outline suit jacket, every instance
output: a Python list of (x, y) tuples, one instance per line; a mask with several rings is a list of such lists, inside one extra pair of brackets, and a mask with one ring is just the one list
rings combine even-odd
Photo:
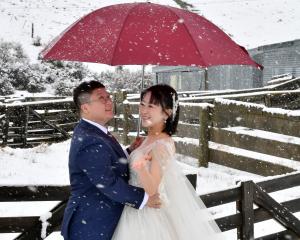
[(109, 136), (95, 126), (83, 120), (81, 120), (74, 130), (69, 155), (69, 169), (71, 190), (71, 194), (64, 215), (61, 232), (65, 240), (107, 240), (111, 238), (119, 220), (125, 203), (133, 208), (139, 208), (144, 198), (144, 190), (140, 188), (128, 185), (129, 175), (128, 165), (126, 156), (120, 144), (113, 138)]

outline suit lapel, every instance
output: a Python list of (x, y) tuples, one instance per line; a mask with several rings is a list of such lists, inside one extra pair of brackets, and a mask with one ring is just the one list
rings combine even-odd
[(83, 125), (85, 128), (89, 128), (90, 129), (103, 139), (109, 146), (111, 146), (114, 151), (121, 157), (127, 158), (121, 146), (116, 140), (109, 136), (100, 129), (97, 127), (81, 119), (79, 124)]

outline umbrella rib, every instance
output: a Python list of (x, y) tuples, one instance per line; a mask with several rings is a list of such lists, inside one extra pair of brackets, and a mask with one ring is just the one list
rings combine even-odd
[[(186, 30), (190, 36), (194, 45), (196, 47), (197, 53), (198, 51), (200, 58), (202, 55), (199, 50), (193, 37), (185, 23), (183, 23), (184, 26)], [(172, 12), (178, 19), (181, 19), (181, 17), (180, 17), (169, 7), (167, 7), (171, 13)], [(202, 59), (204, 58), (201, 58), (203, 62), (205, 65), (201, 67), (207, 67), (207, 66), (204, 60)]]
[(113, 63), (114, 58), (117, 46), (119, 42), (120, 38), (121, 35), (124, 29), (124, 27), (126, 23), (130, 13), (136, 6), (137, 8), (140, 3), (135, 3), (137, 4), (133, 4), (133, 5), (129, 10), (127, 16), (126, 16), (122, 26), (119, 33), (118, 38), (118, 40), (117, 40), (115, 45), (114, 48), (111, 61), (111, 65), (114, 66)]

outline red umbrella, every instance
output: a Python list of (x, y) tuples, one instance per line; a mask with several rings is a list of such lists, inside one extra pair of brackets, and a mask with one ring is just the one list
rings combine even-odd
[(102, 63), (110, 65), (144, 65), (148, 64), (157, 65), (167, 65), (171, 66), (180, 65), (192, 65), (206, 67), (217, 65), (248, 65), (256, 67), (261, 67), (251, 59), (247, 52), (233, 41), (219, 28), (204, 18), (194, 13), (173, 7), (149, 3), (126, 3), (124, 4), (113, 5), (96, 10), (78, 20), (55, 39), (42, 51), (41, 57), (46, 60), (61, 60)]

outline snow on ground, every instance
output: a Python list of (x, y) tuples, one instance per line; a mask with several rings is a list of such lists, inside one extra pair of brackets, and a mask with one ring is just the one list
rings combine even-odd
[[(68, 155), (70, 140), (56, 144), (48, 145), (44, 144), (30, 149), (13, 149), (8, 147), (0, 148), (0, 185), (4, 186), (37, 185), (69, 185), (68, 172)], [(198, 173), (197, 186), (197, 192), (199, 195), (231, 188), (236, 187), (238, 182), (249, 180), (259, 181), (264, 178), (260, 176), (210, 163), (208, 168), (197, 167), (197, 159), (177, 154), (176, 159), (184, 173)], [(0, 216), (4, 217), (21, 216), (38, 216), (43, 215), (57, 204), (57, 202), (23, 202), (21, 203), (0, 203)], [(210, 209), (211, 213), (216, 217), (220, 217), (235, 213), (235, 203), (215, 207)], [(300, 187), (286, 191), (282, 191), (271, 194), (274, 198), (282, 201), (300, 197)], [(272, 226), (276, 226), (275, 222), (259, 224), (256, 228), (257, 237), (263, 234)], [(9, 240), (16, 236), (16, 234), (0, 234), (0, 240)], [(53, 233), (46, 239), (53, 240), (61, 240), (59, 233)], [(234, 230), (224, 233), (234, 239), (236, 233)]]
[(188, 2), (194, 5), (197, 10), (208, 19), (220, 27), (238, 43), (248, 49), (264, 45), (299, 39), (300, 37), (300, 23), (299, 25), (300, 4), (300, 0), (216, 0), (205, 0), (201, 1), (197, 0), (188, 0)]

